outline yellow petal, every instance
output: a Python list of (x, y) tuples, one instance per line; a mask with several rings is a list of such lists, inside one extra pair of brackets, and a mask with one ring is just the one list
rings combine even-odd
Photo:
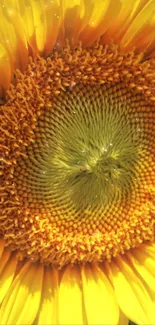
[(61, 21), (61, 9), (59, 4), (57, 0), (52, 1), (50, 0), (45, 0), (44, 11), (43, 10), (45, 25), (45, 33), (44, 50), (44, 54), (45, 56), (51, 53), (54, 46), (55, 45), (56, 47), (56, 39), (59, 43), (59, 40), (57, 40), (58, 36), (59, 29)]
[(153, 256), (151, 257), (155, 258), (155, 242), (153, 242), (151, 243), (146, 245), (145, 243), (143, 246), (142, 245), (144, 251), (150, 256)]
[(88, 46), (92, 45), (95, 41), (99, 40), (101, 36), (103, 36), (105, 32), (114, 22), (119, 14), (121, 9), (121, 4), (120, 0), (115, 0), (115, 5), (113, 1), (113, 0), (106, 1), (100, 0), (98, 0), (94, 2), (94, 7), (91, 15), (89, 20), (87, 24), (81, 33), (80, 38), (81, 39), (85, 47), (87, 44)]
[(59, 41), (63, 43), (65, 39), (68, 39), (71, 45), (76, 45), (80, 39), (79, 36), (81, 32), (89, 23), (89, 21), (93, 12), (95, 5), (94, 1), (86, 0), (76, 0), (72, 1), (68, 0), (65, 0), (61, 1), (61, 13), (62, 19), (60, 31), (59, 36)]
[[(150, 308), (146, 309), (149, 316), (150, 322), (150, 324), (155, 324), (155, 312), (154, 314), (155, 306), (155, 255), (150, 257), (147, 253), (147, 245), (143, 245), (143, 247), (138, 249), (138, 248), (132, 250), (132, 252), (127, 254), (127, 256), (132, 266), (137, 272), (140, 278), (141, 278), (145, 285), (147, 289), (152, 300), (152, 304), (150, 304)], [(146, 251), (143, 249), (145, 246)]]
[(40, 302), (42, 286), (43, 270), (43, 266), (39, 265), (32, 265), (27, 262), (21, 270), (13, 282), (8, 292), (3, 301), (0, 312), (0, 324), (6, 324), (27, 325), (32, 324), (37, 314)]
[(3, 96), (5, 95), (5, 91), (9, 88), (10, 82), (13, 76), (14, 71), (18, 68), (24, 71), (27, 66), (28, 58), (28, 54), (27, 43), (20, 16), (16, 4), (16, 0), (8, 0), (6, 5), (6, 0), (2, 0), (0, 7), (0, 95)]
[(10, 84), (11, 78), (11, 64), (8, 53), (2, 45), (1, 43), (0, 45), (0, 97), (4, 97), (6, 93), (6, 90), (8, 90)]
[(23, 71), (27, 68), (28, 62), (28, 56), (31, 55), (36, 56), (38, 53), (47, 55), (51, 52), (57, 38), (60, 22), (60, 8), (59, 1), (41, 0), (36, 1), (34, 0), (7, 0), (9, 1), (2, 0), (0, 7), (0, 96), (5, 96), (5, 93), (8, 88), (13, 77), (13, 73), (17, 68)]
[(19, 11), (23, 22), (24, 28), (26, 34), (27, 40), (29, 44), (32, 48), (34, 52), (38, 53), (43, 51), (45, 39), (45, 31), (44, 10), (44, 1), (27, 0), (27, 1), (23, 0), (19, 0), (21, 1), (18, 1)]
[(76, 325), (84, 324), (83, 320), (83, 316), (82, 295), (82, 290), (80, 282), (81, 282), (79, 269), (76, 267), (68, 266), (65, 271), (63, 275), (60, 283), (59, 300), (59, 323), (65, 325), (73, 324)]
[[(137, 43), (138, 37), (139, 39), (142, 37), (144, 41), (145, 36), (147, 37), (147, 33), (145, 34), (145, 28), (154, 20), (155, 14), (154, 10), (155, 6), (155, 4), (154, 0), (148, 0), (142, 9), (135, 18), (126, 32), (122, 39), (121, 44), (125, 47), (132, 48), (130, 47), (136, 46), (136, 48), (138, 44)], [(151, 40), (148, 40), (148, 45), (150, 41)]]
[(23, 30), (22, 22), (19, 14), (17, 5), (15, 0), (8, 0), (6, 6), (6, 1), (2, 0), (2, 4), (0, 7), (0, 39), (1, 43), (7, 52), (8, 54), (12, 69), (13, 70), (17, 68), (24, 69), (25, 69), (27, 62), (28, 58), (27, 49), (27, 44), (25, 34)]
[(0, 259), (4, 250), (5, 242), (5, 241), (1, 239), (0, 242)]
[(44, 53), (49, 54), (51, 51), (55, 41), (57, 37), (60, 20), (60, 7), (57, 0), (52, 1), (48, 0), (41, 1), (41, 0), (35, 1), (37, 0), (19, 0), (18, 3), (18, 10), (20, 14), (27, 41), (32, 50), (34, 57), (39, 53)]
[(153, 324), (150, 316), (152, 311), (154, 307), (151, 300), (150, 296), (143, 283), (138, 276), (134, 271), (132, 267), (130, 267), (123, 257), (117, 257), (115, 260), (117, 264), (111, 262), (109, 266), (107, 265), (111, 271), (111, 275), (118, 303), (121, 309), (126, 316), (133, 321), (138, 324)]
[(15, 273), (17, 264), (17, 260), (15, 256), (12, 256), (9, 260), (10, 254), (9, 250), (6, 250), (6, 248), (2, 256), (0, 266), (0, 303), (1, 303), (9, 289), (13, 280)]
[[(150, 259), (147, 254), (142, 251), (140, 250), (142, 249), (134, 249), (132, 252), (127, 254), (128, 258), (131, 263), (132, 267), (135, 268), (138, 273), (143, 279), (149, 288), (155, 293), (155, 259), (152, 258), (152, 264), (153, 264), (151, 269), (148, 269), (147, 264), (148, 266), (148, 259)], [(154, 268), (153, 266), (154, 264)]]
[(41, 302), (41, 306), (40, 306), (38, 315), (36, 320), (34, 323), (40, 325), (45, 324), (43, 325), (57, 324), (58, 322), (58, 270), (57, 272), (54, 268), (48, 267), (44, 269), (44, 272), (43, 289)]
[[(123, 0), (117, 2), (117, 7), (113, 6), (113, 1), (111, 4), (112, 9), (113, 10), (108, 10), (108, 12), (106, 16), (107, 22), (107, 27), (104, 31), (104, 34), (101, 41), (104, 44), (111, 44), (112, 42), (120, 44), (120, 41), (122, 37), (123, 31), (126, 30), (129, 24), (129, 19), (132, 15), (133, 10), (136, 6), (136, 2), (138, 1), (139, 3), (139, 0), (131, 0), (129, 1)], [(104, 27), (104, 23), (105, 19), (103, 19), (102, 24)], [(112, 11), (112, 15), (111, 16), (111, 11)]]
[(125, 316), (124, 312), (123, 314), (121, 310), (120, 309), (120, 314), (119, 318), (118, 325), (128, 325), (129, 323), (129, 319)]
[(5, 248), (1, 257), (0, 262), (0, 275), (4, 267), (9, 259), (11, 252), (8, 248)]
[(82, 269), (82, 280), (83, 288), (84, 302), (88, 324), (105, 324), (109, 325), (113, 324), (113, 325), (118, 323), (119, 315), (119, 310), (114, 294), (112, 287), (109, 281), (102, 271), (96, 266), (85, 265)]

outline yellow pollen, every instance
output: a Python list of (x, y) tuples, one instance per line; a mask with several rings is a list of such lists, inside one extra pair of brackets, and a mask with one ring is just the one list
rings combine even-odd
[(34, 61), (30, 58), (28, 69), (22, 74), (20, 70), (16, 72), (15, 84), (9, 90), (6, 103), (1, 106), (1, 189), (0, 235), (11, 249), (17, 251), (19, 260), (26, 258), (45, 263), (52, 263), (61, 268), (68, 263), (93, 262), (109, 261), (114, 257), (144, 242), (154, 240), (155, 200), (155, 119), (154, 60), (144, 62), (142, 53), (138, 55), (133, 52), (122, 54), (116, 46), (107, 47), (96, 44), (93, 48), (83, 49), (81, 45), (74, 49), (67, 46), (60, 52), (53, 52), (51, 56), (46, 59), (39, 57)]

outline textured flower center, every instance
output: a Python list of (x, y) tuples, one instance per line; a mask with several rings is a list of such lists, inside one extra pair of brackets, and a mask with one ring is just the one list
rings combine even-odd
[(36, 209), (38, 206), (50, 210), (52, 214), (56, 213), (65, 219), (69, 217), (76, 220), (80, 213), (80, 219), (85, 220), (85, 214), (88, 209), (91, 215), (95, 210), (98, 215), (98, 209), (102, 210), (103, 216), (106, 206), (116, 207), (120, 201), (124, 202), (129, 199), (132, 194), (132, 189), (140, 176), (139, 173), (142, 163), (142, 153), (143, 122), (144, 118), (135, 118), (135, 109), (130, 107), (126, 102), (119, 99), (118, 92), (120, 87), (111, 88), (106, 90), (103, 86), (92, 88), (88, 86), (76, 86), (72, 89), (61, 93), (58, 98), (55, 98), (51, 109), (45, 110), (39, 119), (35, 132), (35, 141), (26, 150), (26, 158), (22, 157), (18, 160), (14, 175), (17, 188), (22, 201), (28, 206)]
[(81, 58), (82, 50), (71, 53), (67, 49), (57, 57), (45, 60), (40, 59), (35, 63), (31, 62), (29, 68), (25, 74), (17, 73), (17, 83), (10, 91), (7, 104), (2, 108), (3, 151), (4, 163), (2, 176), (3, 190), (3, 207), (0, 221), (3, 237), (11, 248), (20, 251), (22, 256), (29, 256), (33, 259), (62, 266), (67, 263), (86, 261), (100, 261), (111, 258), (143, 242), (154, 238), (154, 180), (155, 176), (154, 143), (155, 130), (154, 125), (155, 112), (153, 103), (146, 100), (145, 96), (137, 91), (132, 91), (122, 77), (122, 71), (116, 73), (116, 80), (111, 80), (109, 76), (110, 70), (104, 68), (104, 52), (95, 48), (93, 54), (83, 50), (88, 59)]

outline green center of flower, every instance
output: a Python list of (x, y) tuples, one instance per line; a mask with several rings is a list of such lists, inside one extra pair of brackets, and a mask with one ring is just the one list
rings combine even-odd
[(97, 87), (93, 88), (76, 86), (69, 90), (60, 94), (53, 102), (52, 108), (45, 110), (39, 119), (35, 132), (35, 140), (26, 150), (27, 159), (20, 158), (17, 165), (16, 178), (17, 187), (22, 199), (32, 207), (43, 206), (47, 208), (65, 205), (80, 211), (85, 208), (101, 207), (126, 197), (131, 194), (131, 190), (138, 176), (136, 167), (139, 163), (141, 147), (140, 140), (140, 127), (130, 115), (130, 108), (124, 101), (120, 101), (118, 94), (113, 97), (105, 91), (103, 87)]

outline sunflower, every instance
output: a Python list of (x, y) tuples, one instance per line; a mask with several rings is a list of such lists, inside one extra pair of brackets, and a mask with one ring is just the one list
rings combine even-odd
[(1, 175), (0, 248), (0, 324), (29, 324), (40, 325), (96, 324), (123, 325), (128, 324), (129, 319), (137, 324), (155, 324), (155, 156), (155, 0), (150, 0), (2, 0), (0, 6), (0, 121)]

